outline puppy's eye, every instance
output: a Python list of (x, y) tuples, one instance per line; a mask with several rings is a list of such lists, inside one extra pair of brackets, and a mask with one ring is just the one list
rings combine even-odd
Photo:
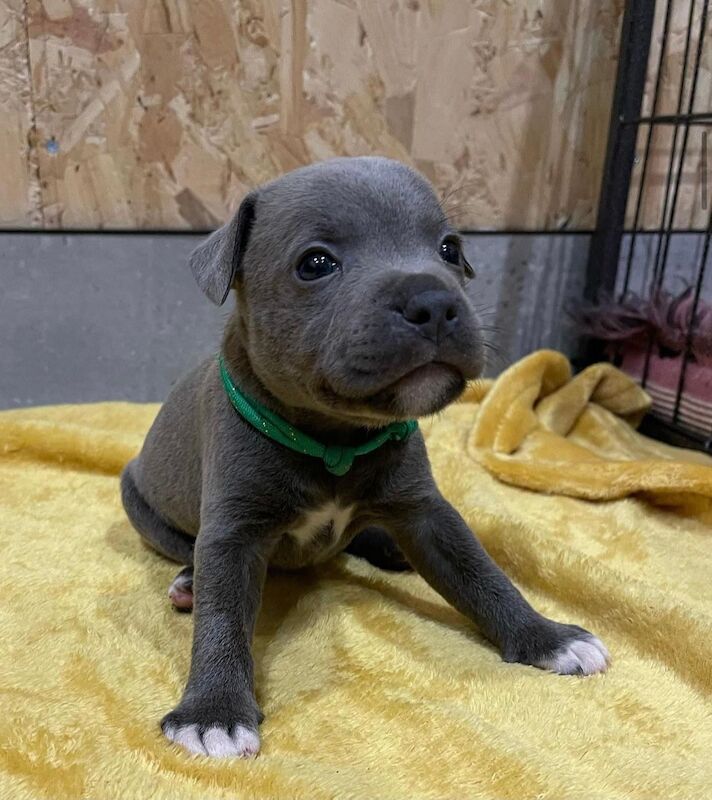
[(338, 262), (330, 255), (324, 251), (312, 251), (303, 257), (297, 268), (297, 273), (300, 278), (305, 281), (311, 281), (319, 279), (331, 274), (339, 267)]
[(462, 260), (465, 278), (468, 280), (477, 277), (474, 269), (467, 260), (463, 256)]
[(443, 260), (449, 263), (455, 264), (459, 264), (461, 260), (461, 250), (459, 244), (455, 240), (447, 239), (440, 246), (440, 255)]
[(472, 267), (464, 256), (460, 244), (457, 240), (447, 239), (440, 244), (440, 256), (446, 262), (457, 265), (461, 265), (463, 269), (465, 279), (468, 280), (476, 276)]

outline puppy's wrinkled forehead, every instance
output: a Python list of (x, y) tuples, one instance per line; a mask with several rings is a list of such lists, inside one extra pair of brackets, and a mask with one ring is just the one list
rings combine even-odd
[(416, 237), (436, 237), (445, 225), (443, 212), (431, 187), (422, 177), (404, 165), (387, 159), (366, 157), (334, 160), (296, 170), (263, 187), (258, 200), (256, 233), (266, 225), (271, 229), (272, 237), (278, 232), (281, 244), (295, 246), (314, 240), (338, 244), (352, 244), (367, 239), (397, 246)]

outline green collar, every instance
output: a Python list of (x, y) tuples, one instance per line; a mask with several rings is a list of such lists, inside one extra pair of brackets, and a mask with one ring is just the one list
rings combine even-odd
[(218, 360), (222, 381), (227, 394), (233, 406), (240, 415), (254, 427), (273, 440), (297, 452), (322, 459), (326, 468), (330, 473), (341, 476), (349, 471), (356, 457), (372, 452), (389, 440), (404, 441), (419, 427), (415, 420), (393, 423), (384, 428), (369, 441), (356, 447), (332, 445), (324, 445), (296, 429), (281, 417), (259, 403), (240, 392), (233, 382), (222, 357), (218, 356)]

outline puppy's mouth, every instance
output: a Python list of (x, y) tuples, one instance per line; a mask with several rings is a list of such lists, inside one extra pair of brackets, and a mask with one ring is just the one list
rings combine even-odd
[(415, 367), (375, 392), (357, 397), (344, 396), (329, 387), (328, 393), (331, 397), (331, 405), (338, 408), (349, 417), (356, 416), (373, 420), (388, 421), (422, 417), (441, 410), (456, 399), (466, 387), (466, 380), (461, 371), (452, 365), (437, 361), (431, 361)]
[(461, 372), (450, 364), (434, 361), (417, 367), (411, 370), (380, 391), (367, 401), (369, 406), (377, 409), (395, 413), (399, 417), (420, 417), (439, 411), (455, 400), (464, 390), (466, 382)]

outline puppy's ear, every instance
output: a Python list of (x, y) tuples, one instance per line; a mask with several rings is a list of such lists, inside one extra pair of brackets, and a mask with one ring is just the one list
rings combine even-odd
[(232, 220), (211, 234), (208, 239), (196, 248), (189, 257), (189, 263), (196, 282), (209, 299), (217, 305), (222, 305), (225, 301), (241, 263), (247, 246), (249, 235), (255, 216), (256, 192), (251, 192), (243, 200)]

